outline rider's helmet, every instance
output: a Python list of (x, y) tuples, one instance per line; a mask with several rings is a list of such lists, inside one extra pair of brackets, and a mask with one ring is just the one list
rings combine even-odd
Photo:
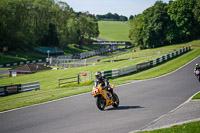
[(101, 79), (102, 75), (100, 71), (97, 71), (95, 74), (95, 78), (99, 80)]
[(199, 68), (199, 64), (197, 62), (196, 67), (197, 68)]

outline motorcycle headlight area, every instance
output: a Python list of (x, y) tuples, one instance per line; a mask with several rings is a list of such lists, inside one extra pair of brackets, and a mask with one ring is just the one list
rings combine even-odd
[(99, 91), (99, 89), (98, 88), (94, 88), (93, 90), (93, 94), (97, 94)]

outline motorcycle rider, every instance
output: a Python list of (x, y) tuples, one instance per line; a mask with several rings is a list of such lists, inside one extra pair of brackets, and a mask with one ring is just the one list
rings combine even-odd
[(200, 70), (200, 67), (198, 63), (197, 63), (195, 68), (194, 71), (195, 75), (196, 74), (196, 70)]
[(97, 71), (95, 74), (95, 87), (97, 87), (100, 83), (102, 86), (101, 85), (102, 89), (106, 89), (107, 91), (111, 92), (112, 96), (113, 94), (113, 88), (111, 88), (108, 81), (104, 75), (103, 77), (100, 71)]

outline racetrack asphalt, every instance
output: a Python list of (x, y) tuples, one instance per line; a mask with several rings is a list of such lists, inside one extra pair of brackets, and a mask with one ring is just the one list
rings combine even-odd
[(152, 79), (140, 81), (124, 85), (117, 86), (114, 91), (117, 93), (120, 100), (120, 104), (118, 108), (108, 107), (105, 111), (101, 111), (96, 107), (95, 100), (90, 93), (86, 93), (46, 103), (0, 113), (0, 133), (48, 133), (103, 133), (107, 132), (112, 133), (127, 133), (136, 130), (143, 129), (153, 121), (166, 114), (183, 103), (193, 95), (200, 90), (200, 83), (194, 75), (193, 72), (195, 64), (200, 61), (200, 56), (180, 69), (167, 75)]

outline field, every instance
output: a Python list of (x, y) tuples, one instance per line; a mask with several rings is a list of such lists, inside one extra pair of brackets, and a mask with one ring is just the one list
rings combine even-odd
[(129, 24), (128, 22), (124, 22), (110, 21), (100, 21), (98, 22), (99, 26), (99, 29), (100, 33), (99, 37), (109, 41), (130, 41), (129, 36), (128, 38), (129, 34)]

